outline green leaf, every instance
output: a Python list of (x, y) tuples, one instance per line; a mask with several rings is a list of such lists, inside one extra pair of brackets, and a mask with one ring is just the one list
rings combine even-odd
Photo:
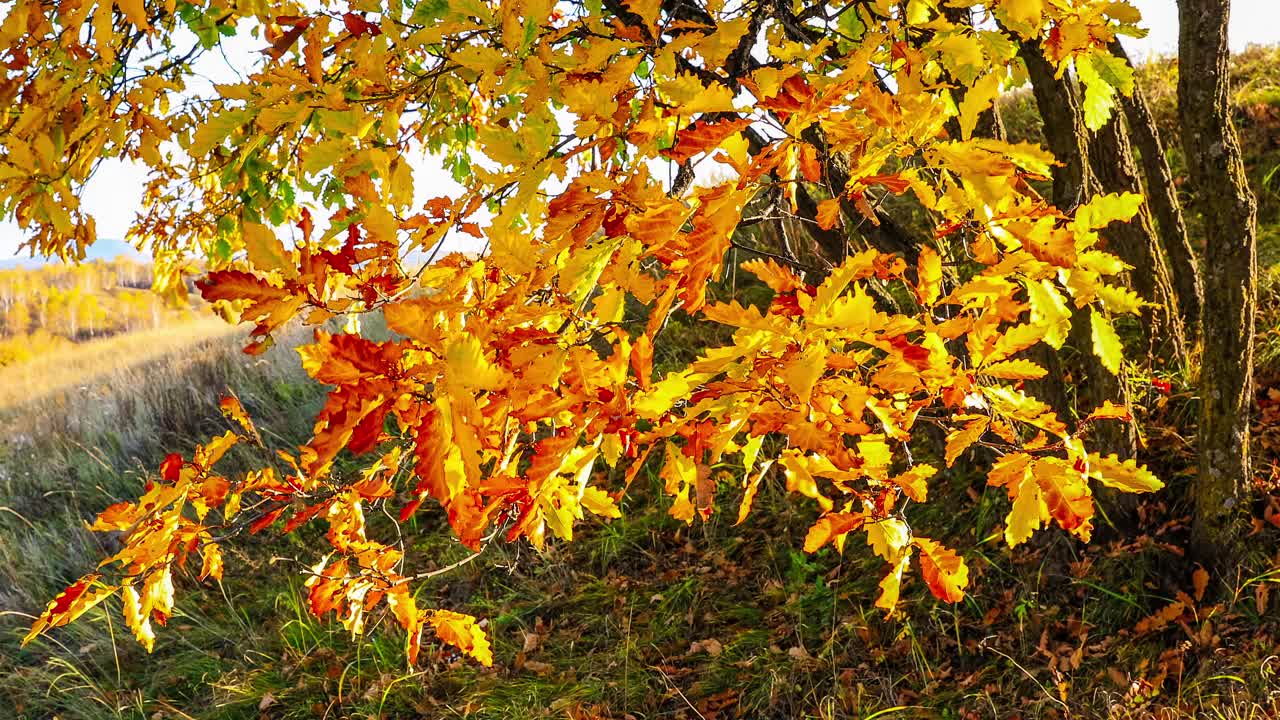
[(1123, 59), (1106, 54), (1097, 53), (1076, 58), (1075, 65), (1077, 75), (1085, 87), (1084, 108), (1086, 126), (1095, 131), (1105, 126), (1110, 119), (1115, 103), (1115, 96), (1117, 91), (1127, 95), (1133, 91), (1133, 71)]

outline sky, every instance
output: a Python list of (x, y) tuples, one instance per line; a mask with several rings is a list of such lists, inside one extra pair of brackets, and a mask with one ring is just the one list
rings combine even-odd
[[(122, 238), (140, 204), (145, 175), (139, 167), (123, 161), (110, 160), (103, 163), (83, 193), (82, 204), (96, 218), (99, 236), (105, 238)], [(1143, 39), (1126, 38), (1122, 40), (1134, 61), (1142, 61), (1157, 55), (1173, 55), (1176, 51), (1178, 30), (1176, 0), (1130, 0), (1142, 13), (1149, 34)], [(1231, 49), (1236, 52), (1251, 44), (1280, 42), (1280, 0), (1233, 0), (1230, 19), (1229, 38)], [(423, 199), (444, 195), (456, 190), (456, 186), (433, 158), (423, 157), (415, 166), (415, 194)], [(21, 232), (12, 221), (0, 221), (0, 260), (13, 257), (17, 251)], [(229, 65), (204, 68), (204, 74), (212, 80), (222, 81), (231, 80)]]

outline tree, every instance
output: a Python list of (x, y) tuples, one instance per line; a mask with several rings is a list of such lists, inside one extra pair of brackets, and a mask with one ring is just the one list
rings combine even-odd
[(1205, 224), (1207, 261), (1204, 274), (1204, 347), (1200, 383), (1201, 409), (1198, 433), (1199, 475), (1191, 488), (1195, 507), (1192, 542), (1196, 555), (1207, 564), (1221, 567), (1238, 547), (1239, 522), (1244, 508), (1243, 493), (1250, 478), (1249, 417), (1252, 404), (1253, 337), (1256, 306), (1256, 203), (1248, 184), (1228, 103), (1227, 32), (1230, 0), (1179, 0), (1180, 31), (1178, 96), (1182, 140), (1193, 187), (1193, 201)]
[[(382, 602), (405, 630), (411, 661), (426, 628), (487, 664), (492, 653), (473, 617), (417, 607), (412, 582), (436, 571), (366, 525), (366, 508), (390, 506), (404, 523), (428, 500), (443, 507), (459, 542), (479, 553), (491, 542), (570, 540), (584, 513), (616, 518), (629, 481), (649, 466), (663, 478), (674, 516), (691, 523), (718, 510), (710, 467), (730, 457), (742, 468), (741, 522), (761, 484), (776, 479), (818, 507), (804, 549), (843, 548), (852, 532), (887, 562), (879, 605), (891, 613), (912, 560), (936, 597), (958, 602), (969, 579), (962, 556), (910, 526), (906, 500), (928, 502), (930, 478), (978, 446), (999, 456), (986, 477), (1011, 497), (1004, 538), (1014, 547), (1053, 522), (1084, 540), (1092, 532), (1094, 483), (1138, 493), (1162, 486), (1142, 465), (1087, 448), (1091, 428), (1130, 419), (1127, 408), (1107, 401), (1065, 418), (1021, 387), (1047, 373), (1028, 356), (1038, 346), (1062, 347), (1075, 324), (1109, 375), (1125, 363), (1112, 318), (1143, 311), (1138, 295), (1113, 281), (1129, 267), (1100, 246), (1100, 231), (1137, 213), (1139, 196), (1093, 194), (1062, 210), (1039, 196), (1029, 182), (1053, 173), (1053, 157), (1040, 148), (974, 133), (1002, 87), (1019, 78), (1018, 41), (1039, 42), (1054, 72), (1106, 63), (1115, 34), (1136, 32), (1137, 13), (1124, 2), (1048, 3), (1008, 0), (992, 6), (1003, 31), (946, 14), (928, 0), (817, 4), (660, 2), (428, 2), (328, 13), (278, 0), (251, 17), (212, 5), (131, 2), (64, 4), (50, 14), (37, 0), (18, 0), (0, 29), (8, 69), (0, 97), (17, 108), (6, 120), (3, 198), (37, 250), (77, 255), (95, 234), (75, 195), (101, 156), (132, 157), (150, 168), (145, 207), (132, 233), (157, 255), (157, 285), (177, 295), (202, 254), (201, 295), (254, 326), (248, 352), (259, 352), (293, 318), (315, 325), (380, 311), (396, 337), (385, 341), (319, 329), (300, 355), (312, 378), (333, 388), (306, 445), (271, 449), (259, 470), (232, 478), (217, 469), (232, 445), (266, 445), (238, 400), (223, 403), (235, 427), (185, 457), (171, 454), (141, 500), (107, 507), (93, 527), (123, 533), (123, 549), (51, 603), (32, 628), (32, 637), (118, 594), (130, 629), (150, 648), (153, 621), (172, 612), (175, 568), (198, 555), (201, 579), (222, 576), (222, 542), (244, 532), (327, 524), (328, 552), (308, 561), (309, 605), (316, 614), (335, 612), (353, 633)], [(225, 36), (258, 28), (268, 46), (250, 75), (203, 98), (186, 86), (195, 59)], [(654, 368), (675, 312), (728, 338), (679, 368)], [(442, 158), (462, 187), (454, 196), (429, 198), (413, 160), (424, 148)], [(1083, 74), (1085, 118), (1105, 123), (1115, 99), (1108, 73)], [(753, 276), (772, 298), (752, 304), (718, 281), (729, 263)], [(936, 465), (911, 447), (930, 427), (946, 438)], [(780, 246), (747, 245), (738, 228), (767, 223)], [(441, 253), (465, 236), (484, 241), (479, 254)], [(365, 459), (360, 472), (334, 472), (339, 453)], [(609, 487), (596, 467), (615, 467), (625, 481)], [(897, 202), (916, 209), (911, 223), (886, 209)], [(180, 48), (183, 26), (198, 40)]]

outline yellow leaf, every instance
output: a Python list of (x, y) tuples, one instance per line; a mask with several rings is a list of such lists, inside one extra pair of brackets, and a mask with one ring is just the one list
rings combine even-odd
[(1046, 328), (1038, 324), (1031, 323), (1012, 327), (1005, 331), (999, 338), (990, 354), (982, 359), (984, 363), (999, 361), (1007, 358), (1014, 354), (1034, 345), (1044, 338), (1046, 333)]
[(669, 511), (670, 516), (692, 524), (696, 511), (690, 496), (690, 490), (696, 488), (698, 468), (693, 459), (681, 451), (674, 445), (669, 443), (666, 447), (666, 461), (658, 476), (664, 480), (664, 491), (673, 498), (673, 504)]
[(916, 288), (917, 299), (923, 307), (932, 307), (940, 295), (943, 276), (941, 258), (938, 253), (928, 246), (923, 246), (920, 251), (918, 262), (918, 278)]
[(1023, 359), (1016, 359), (994, 363), (981, 369), (981, 373), (995, 378), (1016, 380), (1037, 379), (1044, 377), (1048, 372), (1043, 367), (1031, 361)]
[(1136, 292), (1127, 288), (1123, 288), (1110, 285), (1098, 285), (1094, 290), (1108, 312), (1115, 314), (1138, 314), (1147, 305)]
[(910, 469), (890, 479), (891, 483), (899, 486), (908, 497), (917, 502), (924, 502), (927, 498), (927, 480), (936, 475), (937, 469), (930, 465), (921, 463), (915, 465)]
[(1030, 464), (1021, 463), (1021, 480), (1007, 482), (1007, 488), (1013, 501), (1011, 509), (1006, 517), (1004, 534), (1007, 545), (1012, 548), (1025, 541), (1042, 525), (1043, 520), (1047, 515), (1037, 479), (1030, 470)]
[(963, 32), (954, 32), (933, 43), (939, 55), (939, 61), (958, 79), (964, 82), (975, 77), (978, 70), (986, 65), (982, 47), (977, 38), (971, 34)]
[(1096, 310), (1091, 310), (1092, 340), (1094, 353), (1098, 356), (1104, 367), (1114, 374), (1118, 374), (1123, 362), (1123, 347), (1119, 337), (1110, 321)]
[(826, 346), (817, 342), (807, 347), (784, 366), (780, 373), (781, 377), (788, 388), (797, 398), (802, 403), (807, 403), (810, 399), (815, 383), (824, 374), (827, 355)]
[(502, 379), (502, 372), (489, 361), (479, 340), (475, 336), (467, 334), (460, 337), (449, 344), (445, 351), (445, 362), (449, 373), (448, 377), (451, 382), (465, 388), (490, 390), (500, 386)]
[(588, 486), (583, 489), (580, 503), (582, 507), (596, 515), (611, 518), (621, 518), (621, 512), (614, 500), (609, 494), (594, 486)]
[(890, 571), (879, 585), (881, 592), (875, 604), (879, 608), (886, 610), (887, 615), (892, 615), (896, 608), (900, 594), (902, 576), (909, 563), (911, 554), (908, 549), (893, 565)]
[(676, 107), (683, 118), (699, 113), (735, 112), (733, 92), (727, 87), (718, 83), (706, 87), (695, 75), (683, 74), (673, 79), (662, 81), (658, 86), (663, 95)]
[(1164, 483), (1160, 480), (1143, 465), (1139, 465), (1134, 459), (1120, 460), (1115, 453), (1105, 457), (1091, 452), (1088, 457), (1089, 465), (1089, 476), (1099, 481), (1104, 485), (1125, 492), (1137, 493), (1144, 492), (1153, 492), (1164, 487)]
[[(122, 12), (128, 21), (138, 29), (143, 31), (147, 31), (151, 29), (146, 10), (144, 0), (114, 0), (115, 4)], [(104, 0), (104, 4), (110, 5), (110, 0)]]
[(1129, 409), (1125, 406), (1114, 403), (1110, 400), (1106, 400), (1102, 405), (1087, 415), (1085, 420), (1089, 421), (1103, 419), (1119, 419), (1128, 421), (1132, 419), (1132, 415)]
[(1061, 348), (1069, 333), (1071, 326), (1071, 311), (1068, 307), (1065, 299), (1055, 286), (1047, 279), (1038, 281), (1027, 280), (1025, 285), (1031, 310), (1031, 323), (1045, 328), (1044, 342), (1054, 348)]
[(282, 243), (270, 228), (259, 223), (245, 222), (243, 229), (243, 240), (249, 261), (256, 268), (265, 272), (276, 270), (284, 272), (286, 277), (296, 277), (297, 271), (293, 261), (286, 252)]
[(149, 613), (142, 608), (142, 599), (134, 586), (126, 585), (122, 588), (123, 612), (126, 624), (133, 632), (138, 642), (149, 652), (153, 651), (155, 639), (154, 631), (150, 623)]
[(953, 431), (947, 435), (945, 450), (945, 458), (947, 467), (951, 467), (960, 454), (975, 442), (979, 440), (986, 430), (989, 423), (989, 418), (982, 416), (968, 422), (964, 428)]
[(651, 30), (655, 28), (662, 4), (661, 0), (626, 0), (625, 4), (626, 8), (640, 17), (647, 28)]
[(1144, 201), (1141, 195), (1133, 193), (1096, 195), (1075, 211), (1074, 227), (1079, 231), (1089, 231), (1102, 228), (1113, 222), (1130, 220), (1134, 217)]
[(437, 610), (432, 612), (428, 621), (435, 631), (440, 640), (459, 649), (465, 654), (475, 659), (487, 667), (492, 666), (493, 662), (491, 646), (483, 630), (479, 626), (473, 616), (446, 610)]
[(1020, 34), (1027, 37), (1034, 33), (1043, 22), (1044, 12), (1044, 0), (1001, 0), (999, 7), (1004, 13), (1009, 22), (1018, 26)]
[(873, 477), (880, 478), (884, 469), (888, 467), (892, 461), (892, 451), (885, 439), (884, 434), (869, 434), (860, 438), (857, 444), (857, 452), (862, 461), (862, 468), (864, 472)]
[(824, 512), (830, 511), (833, 505), (831, 500), (823, 495), (819, 490), (815, 479), (809, 468), (809, 460), (795, 451), (791, 451), (781, 457), (788, 492), (795, 492), (815, 500)]
[(999, 94), (1001, 82), (1001, 73), (992, 72), (979, 79), (972, 87), (968, 88), (959, 106), (959, 121), (961, 128), (961, 140), (969, 140), (981, 114), (988, 109)]
[(706, 67), (722, 67), (730, 54), (736, 49), (742, 37), (748, 30), (750, 26), (750, 18), (745, 15), (734, 20), (720, 21), (715, 31), (692, 46), (703, 57)]
[(908, 548), (911, 542), (911, 534), (910, 529), (904, 521), (895, 517), (891, 517), (865, 523), (864, 527), (867, 535), (867, 543), (877, 555), (891, 562), (896, 562)]

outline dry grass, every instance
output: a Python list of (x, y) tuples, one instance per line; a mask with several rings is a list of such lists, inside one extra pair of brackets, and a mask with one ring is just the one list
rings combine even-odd
[(97, 386), (116, 383), (137, 369), (180, 352), (187, 354), (193, 349), (212, 340), (222, 340), (238, 332), (237, 328), (216, 317), (200, 316), (186, 323), (149, 330), (127, 333), (76, 345), (38, 358), (29, 362), (0, 367), (0, 413), (17, 409), (30, 404), (44, 402), (52, 397), (78, 394)]

